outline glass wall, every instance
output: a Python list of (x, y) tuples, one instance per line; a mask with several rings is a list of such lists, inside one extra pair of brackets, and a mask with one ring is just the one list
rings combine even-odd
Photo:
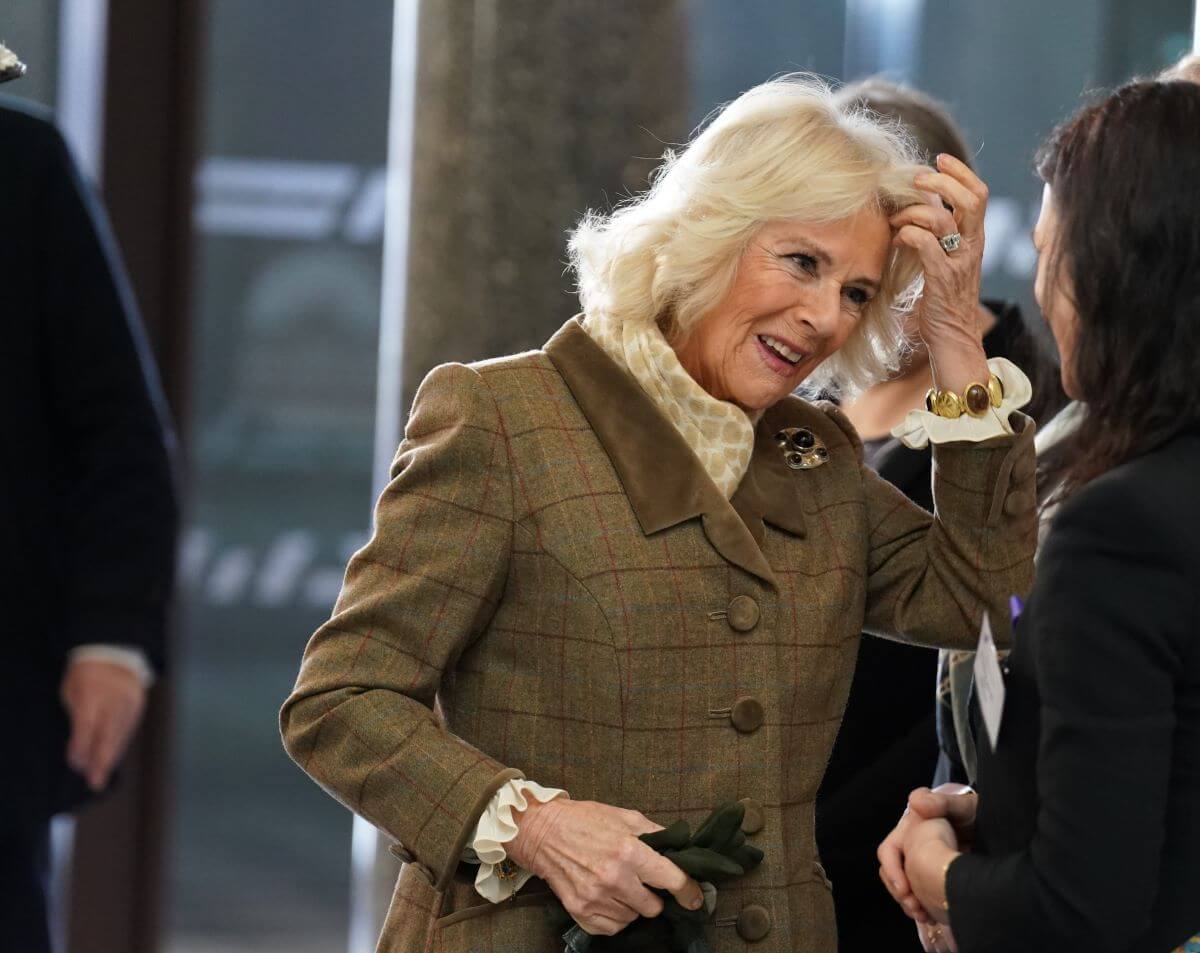
[(389, 0), (361, 0), (347, 7), (306, 0), (209, 0), (199, 163), (195, 179), (196, 266), (190, 409), (190, 503), (181, 570), (184, 606), (167, 949), (175, 953), (326, 953), (344, 948), (347, 925), (350, 817), (295, 768), (280, 746), (276, 718), (308, 636), (329, 614), (348, 554), (362, 542), (369, 520), (392, 4)]
[(1052, 4), (1031, 0), (1000, 4), (979, 0), (850, 0), (828, 3), (771, 0), (750, 6), (713, 0), (691, 0), (689, 21), (695, 120), (751, 85), (777, 73), (805, 68), (847, 82), (878, 74), (917, 87), (947, 103), (967, 133), (980, 171), (991, 188), (984, 269), (985, 295), (1020, 302), (1027, 314), (1035, 314), (1031, 286), (1035, 259), (1030, 238), (1041, 191), (1032, 171), (1035, 149), (1057, 121), (1065, 117), (1087, 91), (1117, 84), (1135, 75), (1153, 73), (1182, 55), (1192, 43), (1192, 0), (1149, 0), (1135, 5), (1115, 0), (1065, 0)]

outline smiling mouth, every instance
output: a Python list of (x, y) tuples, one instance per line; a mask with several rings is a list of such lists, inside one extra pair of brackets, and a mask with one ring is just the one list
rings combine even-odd
[(770, 335), (760, 334), (756, 338), (767, 354), (788, 366), (793, 368), (797, 366), (805, 359), (806, 355), (795, 350), (784, 342)]

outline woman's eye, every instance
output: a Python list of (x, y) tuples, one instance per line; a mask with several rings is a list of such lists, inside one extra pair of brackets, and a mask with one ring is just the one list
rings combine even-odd
[(817, 260), (813, 257), (807, 254), (801, 253), (797, 253), (786, 256), (801, 267), (805, 271), (814, 275), (817, 271)]
[(851, 287), (844, 290), (847, 297), (856, 307), (860, 309), (866, 306), (871, 299), (871, 295), (860, 288)]

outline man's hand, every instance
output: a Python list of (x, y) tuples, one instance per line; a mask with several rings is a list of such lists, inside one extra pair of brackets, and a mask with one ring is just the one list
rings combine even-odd
[(66, 754), (67, 763), (85, 779), (93, 790), (99, 792), (105, 788), (113, 769), (124, 753), (140, 720), (145, 704), (146, 689), (137, 674), (127, 667), (105, 661), (80, 659), (69, 663), (60, 688), (60, 698), (71, 720), (71, 733)]

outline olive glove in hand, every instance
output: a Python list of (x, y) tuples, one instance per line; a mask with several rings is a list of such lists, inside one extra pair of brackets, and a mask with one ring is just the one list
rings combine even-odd
[[(702, 885), (717, 885), (741, 876), (758, 865), (764, 853), (748, 841), (741, 828), (745, 807), (738, 802), (728, 802), (715, 809), (693, 835), (687, 822), (680, 820), (662, 830), (640, 836), (642, 841), (674, 863)], [(694, 911), (685, 909), (666, 891), (655, 891), (664, 901), (663, 913), (654, 919), (638, 918), (615, 937), (592, 936), (573, 922), (561, 904), (552, 905), (548, 911), (554, 931), (563, 930), (564, 953), (601, 953), (612, 950), (631, 951), (660, 951), (665, 949), (682, 953), (709, 953), (704, 927), (715, 907), (715, 891), (706, 889), (704, 906)]]

